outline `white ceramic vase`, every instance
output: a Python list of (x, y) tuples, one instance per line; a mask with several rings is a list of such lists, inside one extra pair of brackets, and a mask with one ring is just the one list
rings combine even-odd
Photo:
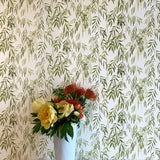
[(55, 156), (55, 160), (75, 160), (75, 150), (76, 146), (77, 130), (77, 124), (74, 124), (72, 125), (74, 133), (73, 139), (69, 136), (67, 134), (68, 141), (70, 142), (68, 142), (64, 139), (65, 138), (61, 139), (58, 137), (57, 136), (55, 133), (54, 138), (54, 144)]

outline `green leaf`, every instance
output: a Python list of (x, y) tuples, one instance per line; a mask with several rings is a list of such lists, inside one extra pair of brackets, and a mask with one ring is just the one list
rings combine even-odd
[(52, 137), (57, 131), (57, 137), (59, 137), (59, 123), (55, 123), (53, 127), (52, 126), (50, 136)]
[(66, 96), (64, 92), (64, 89), (62, 88), (57, 88), (59, 89), (55, 89), (53, 92), (55, 95), (59, 97), (59, 99), (64, 99)]
[(33, 128), (33, 134), (38, 132), (39, 131), (41, 127), (41, 123), (37, 123)]
[(73, 128), (70, 122), (66, 122), (68, 123), (63, 123), (60, 127), (60, 134), (61, 132), (60, 138), (62, 138), (60, 139), (65, 138), (66, 141), (68, 141), (68, 137), (67, 139), (68, 134), (72, 139), (73, 137), (74, 132), (73, 134)]
[(74, 133), (73, 132), (73, 128), (71, 124), (72, 123), (68, 123), (67, 128), (67, 132), (70, 137), (73, 138)]
[(47, 134), (50, 130), (50, 128), (48, 129), (43, 128), (45, 127), (41, 127), (41, 131), (42, 135), (44, 134), (48, 135)]
[(40, 122), (40, 119), (37, 118), (33, 120), (34, 122), (35, 123)]
[(65, 137), (64, 137), (67, 142), (69, 142), (68, 137), (67, 139), (67, 135), (66, 133)]
[(60, 134), (61, 139), (65, 137), (66, 133), (66, 129), (67, 125), (65, 123), (61, 125), (60, 130), (61, 136)]
[(37, 117), (37, 113), (31, 113), (32, 117)]
[(78, 119), (80, 118), (74, 115), (72, 115), (70, 119), (72, 123), (73, 122), (74, 123), (78, 123), (80, 119)]
[(46, 133), (46, 129), (43, 127), (41, 127), (41, 131), (42, 135)]

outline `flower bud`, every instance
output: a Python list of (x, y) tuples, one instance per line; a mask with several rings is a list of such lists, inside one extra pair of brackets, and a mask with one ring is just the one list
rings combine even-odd
[(78, 111), (74, 111), (74, 115), (78, 117), (80, 114)]
[(79, 113), (83, 113), (83, 109), (79, 109), (78, 111)]
[(79, 118), (83, 118), (83, 114), (81, 112), (79, 115)]
[(82, 106), (80, 104), (76, 104), (74, 107), (76, 109), (78, 109)]

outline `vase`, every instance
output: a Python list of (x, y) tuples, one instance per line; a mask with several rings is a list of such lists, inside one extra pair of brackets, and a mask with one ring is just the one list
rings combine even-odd
[(64, 139), (60, 139), (59, 137), (57, 137), (56, 133), (54, 136), (54, 144), (55, 156), (55, 160), (75, 160), (75, 150), (76, 146), (77, 130), (77, 124), (73, 124), (72, 126), (73, 128), (73, 132), (74, 134), (72, 139), (69, 135), (67, 135), (68, 141), (67, 141), (63, 138)]

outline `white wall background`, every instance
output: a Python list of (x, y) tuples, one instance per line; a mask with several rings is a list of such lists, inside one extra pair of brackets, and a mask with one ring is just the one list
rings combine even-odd
[(62, 87), (70, 83), (74, 82), (86, 88), (91, 87), (98, 95), (98, 100), (94, 103), (88, 103), (85, 113), (86, 117), (85, 124), (82, 125), (78, 132), (76, 155), (76, 160), (118, 160), (122, 159), (131, 160), (160, 160), (160, 103), (159, 99), (160, 95), (160, 62), (160, 41), (160, 2), (156, 0), (75, 0), (77, 1), (70, 0), (1, 0), (0, 3), (0, 109), (0, 160), (53, 160), (54, 156), (53, 139), (37, 134), (32, 136), (32, 131), (31, 104), (36, 98), (43, 97), (48, 100), (53, 96), (52, 93), (53, 88)]

